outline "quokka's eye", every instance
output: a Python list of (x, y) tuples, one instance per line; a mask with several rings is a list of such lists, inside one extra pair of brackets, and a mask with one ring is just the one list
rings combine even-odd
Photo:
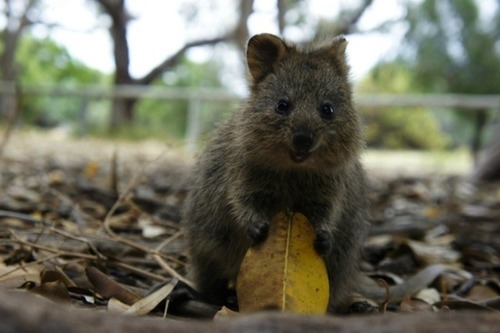
[(290, 107), (290, 102), (289, 102), (285, 100), (281, 100), (276, 104), (275, 108), (275, 112), (281, 115), (285, 115), (289, 113)]
[(335, 111), (333, 107), (330, 103), (325, 103), (320, 106), (319, 111), (321, 115), (322, 118), (327, 119), (332, 119), (335, 115)]

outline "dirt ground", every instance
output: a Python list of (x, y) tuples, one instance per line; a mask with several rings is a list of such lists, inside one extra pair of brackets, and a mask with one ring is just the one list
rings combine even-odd
[[(182, 153), (180, 148), (156, 141), (138, 142), (115, 142), (93, 139), (78, 140), (56, 132), (14, 133), (0, 158), (0, 287), (36, 293), (50, 299), (69, 300), (77, 307), (104, 308), (110, 311), (129, 307), (149, 294), (152, 287), (174, 278), (185, 282), (186, 260), (179, 223), (182, 203), (186, 193), (186, 184), (193, 158)], [(413, 297), (394, 304), (375, 304), (369, 300), (353, 301), (352, 312), (394, 311), (401, 312), (473, 309), (485, 311), (498, 311), (500, 307), (500, 186), (496, 184), (471, 184), (467, 178), (472, 166), (466, 152), (451, 153), (383, 152), (368, 151), (363, 157), (369, 177), (367, 190), (371, 203), (372, 231), (365, 247), (362, 269), (368, 274), (392, 283), (409, 278), (426, 267), (436, 264), (446, 265), (454, 270), (442, 274)], [(154, 307), (143, 314), (158, 315), (159, 307)], [(359, 304), (369, 304), (369, 310), (359, 310)]]

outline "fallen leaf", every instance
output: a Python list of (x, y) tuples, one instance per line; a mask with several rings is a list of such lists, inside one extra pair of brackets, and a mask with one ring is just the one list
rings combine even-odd
[(158, 304), (165, 300), (167, 296), (171, 293), (175, 286), (178, 281), (175, 279), (171, 280), (171, 281), (152, 293), (138, 301), (128, 308), (124, 313), (125, 314), (145, 315), (155, 308)]
[(495, 298), (496, 297), (498, 297), (498, 293), (487, 285), (478, 284), (473, 287), (468, 294), (466, 298), (471, 301), (482, 301)]
[(36, 265), (24, 267), (17, 267), (7, 266), (0, 262), (0, 287), (7, 289), (11, 289), (18, 288), (22, 285), (28, 282), (32, 282), (38, 286), (41, 282), (41, 272), (44, 267), (40, 265)]
[(313, 247), (315, 232), (312, 226), (305, 216), (299, 213), (290, 214), (280, 213), (271, 221), (268, 238), (262, 243), (249, 249), (242, 263), (238, 277), (236, 287), (239, 307), (240, 311), (245, 312), (267, 309), (275, 309), (288, 312), (305, 313), (326, 313), (329, 297), (329, 283), (325, 263)]
[(410, 240), (409, 239), (404, 242), (412, 251), (415, 256), (421, 263), (430, 264), (444, 263), (445, 264), (452, 264), (457, 262), (461, 255), (459, 252), (447, 246), (431, 245), (421, 242)]
[(441, 301), (441, 297), (439, 293), (436, 289), (432, 288), (427, 288), (418, 292), (413, 298), (418, 299), (426, 303), (431, 305), (440, 301)]
[(89, 280), (95, 288), (98, 293), (103, 296), (109, 298), (116, 298), (121, 302), (130, 305), (135, 303), (140, 300), (140, 296), (131, 291), (114, 281), (99, 270), (94, 267), (88, 267), (86, 270), (86, 274)]
[(89, 179), (94, 178), (100, 169), (99, 163), (97, 161), (91, 160), (87, 162), (86, 166), (85, 164), (84, 172), (85, 176)]
[(224, 306), (220, 309), (222, 310), (217, 311), (217, 312), (214, 317), (214, 321), (221, 321), (226, 320), (237, 317), (239, 314), (239, 313), (228, 308)]

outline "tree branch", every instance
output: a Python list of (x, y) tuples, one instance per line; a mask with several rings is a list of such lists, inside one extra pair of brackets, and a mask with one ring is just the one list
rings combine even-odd
[(356, 26), (361, 18), (368, 8), (372, 5), (373, 1), (374, 0), (364, 0), (360, 6), (354, 11), (348, 19), (343, 21), (341, 26), (337, 28), (339, 29), (337, 34), (342, 35), (348, 34), (353, 32), (356, 31)]
[(169, 68), (175, 66), (186, 52), (191, 48), (200, 46), (211, 45), (219, 43), (228, 40), (230, 37), (230, 35), (225, 35), (225, 36), (202, 40), (190, 42), (186, 44), (175, 53), (167, 58), (162, 62), (152, 69), (146, 75), (141, 78), (133, 80), (135, 84), (144, 85), (148, 85), (157, 78), (164, 72)]

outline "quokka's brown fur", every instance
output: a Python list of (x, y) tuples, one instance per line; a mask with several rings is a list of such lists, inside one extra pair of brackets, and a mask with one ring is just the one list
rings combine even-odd
[(286, 42), (274, 35), (260, 33), (248, 41), (247, 60), (249, 75), (250, 95), (243, 107), (220, 126), (200, 156), (194, 169), (183, 218), (190, 255), (191, 276), (201, 292), (214, 302), (223, 303), (228, 282), (236, 278), (243, 257), (250, 246), (265, 239), (270, 221), (279, 212), (301, 212), (310, 220), (316, 231), (315, 249), (324, 257), (328, 271), (331, 288), (329, 310), (334, 311), (345, 299), (356, 280), (358, 259), (367, 228), (367, 205), (365, 195), (364, 173), (359, 161), (359, 153), (363, 146), (360, 121), (352, 102), (352, 94), (345, 54), (347, 41), (340, 36), (326, 45), (304, 48)]

